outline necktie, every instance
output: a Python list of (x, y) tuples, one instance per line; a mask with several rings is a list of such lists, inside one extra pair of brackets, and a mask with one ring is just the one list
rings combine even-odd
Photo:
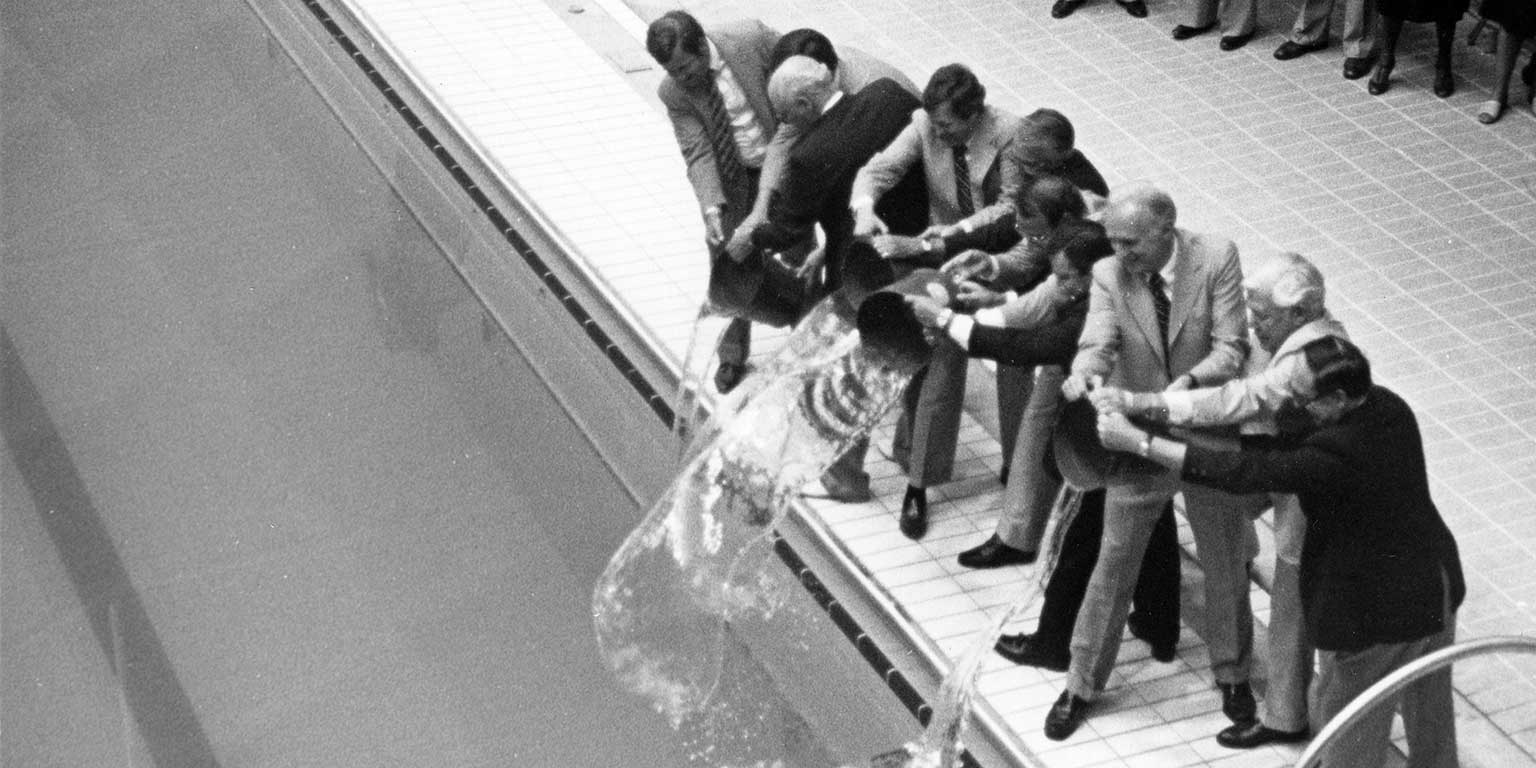
[(964, 217), (972, 215), (975, 211), (973, 199), (969, 165), (966, 156), (966, 149), (964, 145), (951, 147), (956, 181), (957, 203), (960, 214)]
[(712, 82), (708, 89), (708, 99), (710, 111), (708, 131), (716, 163), (717, 170), (722, 186), (731, 189), (741, 189), (750, 188), (750, 181), (744, 166), (741, 162), (739, 152), (734, 140), (731, 122), (722, 97), (717, 87)]
[(1157, 316), (1159, 329), (1162, 337), (1163, 351), (1167, 360), (1169, 337), (1169, 325), (1171, 313), (1171, 302), (1165, 289), (1165, 282), (1159, 273), (1153, 272), (1148, 276), (1147, 280), (1152, 296)]

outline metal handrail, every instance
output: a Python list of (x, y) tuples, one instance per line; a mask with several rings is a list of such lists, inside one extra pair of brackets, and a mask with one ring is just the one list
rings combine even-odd
[(1502, 652), (1512, 652), (1536, 655), (1536, 637), (1518, 636), (1496, 636), (1468, 641), (1437, 650), (1400, 667), (1364, 691), (1329, 721), (1299, 758), (1294, 768), (1312, 768), (1323, 751), (1338, 735), (1354, 725), (1371, 710), (1412, 683), (1457, 661), (1474, 656)]

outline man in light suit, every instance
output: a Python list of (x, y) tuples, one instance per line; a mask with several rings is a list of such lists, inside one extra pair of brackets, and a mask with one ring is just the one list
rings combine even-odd
[[(1063, 393), (1068, 400), (1080, 399), (1099, 383), (1138, 392), (1188, 389), (1225, 383), (1241, 370), (1247, 347), (1238, 252), (1233, 242), (1176, 228), (1176, 207), (1167, 193), (1147, 185), (1137, 185), (1111, 195), (1103, 223), (1117, 255), (1095, 264), (1088, 316)], [(1219, 492), (1180, 483), (1176, 473), (1146, 473), (1119, 466), (1108, 474), (1105, 518), (1100, 554), (1073, 632), (1067, 687), (1046, 717), (1045, 735), (1052, 740), (1066, 739), (1082, 722), (1092, 701), (1106, 685), (1117, 656), (1140, 563), (1153, 527), (1167, 501), (1181, 491), (1205, 576), (1206, 638), (1216, 683), (1223, 693), (1223, 711), (1235, 722), (1252, 721), (1257, 710), (1248, 681), (1251, 660), (1252, 618), (1248, 597), (1246, 517), (1229, 511), (1235, 500)]]
[[(1302, 351), (1306, 344), (1326, 336), (1348, 339), (1347, 330), (1327, 312), (1322, 272), (1298, 253), (1281, 253), (1264, 262), (1244, 283), (1255, 350), (1247, 360), (1246, 376), (1218, 387), (1159, 393), (1131, 393), (1104, 386), (1089, 395), (1101, 412), (1118, 411), (1145, 421), (1183, 426), (1242, 425), (1244, 447), (1270, 445), (1279, 433), (1279, 415), (1312, 390), (1312, 376)], [(1270, 743), (1296, 743), (1308, 738), (1307, 689), (1311, 677), (1313, 647), (1305, 637), (1299, 576), (1305, 521), (1296, 495), (1272, 494), (1275, 531), (1275, 556), (1267, 655), (1268, 678), (1263, 719), (1231, 726), (1217, 735), (1218, 744), (1244, 750)]]
[[(712, 267), (720, 258), (730, 258), (723, 246), (753, 208), (762, 170), (770, 155), (781, 156), (788, 150), (784, 139), (774, 139), (779, 126), (767, 95), (768, 63), (778, 33), (756, 20), (730, 22), (705, 30), (696, 19), (682, 11), (671, 11), (654, 21), (647, 30), (646, 50), (668, 72), (657, 92), (667, 111), (705, 222)], [(719, 343), (715, 385), (723, 393), (730, 391), (745, 374), (750, 350), (750, 322), (744, 317), (733, 318)]]
[[(989, 207), (1001, 189), (999, 161), (1023, 125), (1019, 116), (985, 103), (986, 89), (966, 66), (954, 63), (937, 69), (923, 91), (922, 109), (914, 110), (908, 127), (857, 173), (851, 198), (855, 235), (874, 237), (877, 250), (885, 257), (938, 266), (943, 262), (942, 246), (933, 239), (894, 236), (875, 211), (875, 203), (907, 175), (919, 167), (927, 188), (929, 232), (936, 233)], [(951, 480), (962, 411), (968, 358), (963, 349), (941, 338), (927, 367), (909, 384), (892, 454), (907, 472), (909, 482), (899, 518), (900, 530), (911, 539), (921, 538), (927, 529), (927, 487)], [(1006, 397), (1023, 385), (1020, 381), (999, 385), (999, 395)], [(1015, 424), (1022, 407), (1010, 409)]]

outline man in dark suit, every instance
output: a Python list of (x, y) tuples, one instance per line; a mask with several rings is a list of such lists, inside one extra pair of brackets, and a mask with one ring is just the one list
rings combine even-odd
[[(825, 239), (822, 262), (825, 270), (825, 287), (829, 292), (841, 285), (843, 253), (854, 238), (854, 221), (848, 202), (858, 169), (902, 132), (919, 101), (889, 78), (878, 80), (853, 95), (839, 89), (828, 67), (805, 56), (792, 56), (777, 68), (769, 83), (770, 98), (781, 121), (801, 128), (801, 135), (789, 152), (787, 171), (781, 187), (775, 190), (770, 201), (768, 220), (754, 229), (753, 240), (760, 248), (778, 249), (804, 238), (819, 224)], [(921, 232), (927, 220), (927, 198), (920, 173), (908, 173), (883, 197), (877, 210), (893, 231), (909, 234)]]
[[(1430, 496), (1421, 435), (1411, 408), (1396, 394), (1372, 383), (1368, 362), (1354, 344), (1329, 334), (1301, 347), (1313, 384), (1296, 402), (1319, 427), (1295, 444), (1266, 449), (1214, 450), (1145, 433), (1117, 412), (1100, 416), (1099, 432), (1106, 448), (1137, 453), (1182, 473), (1184, 480), (1238, 493), (1269, 492), (1296, 494), (1306, 521), (1300, 568), (1302, 604), (1308, 633), (1320, 652), (1318, 676), (1312, 694), (1311, 716), (1314, 729), (1320, 729), (1361, 692), (1400, 666), (1454, 642), (1455, 612), (1466, 594), (1457, 545)], [(1457, 764), (1451, 671), (1448, 667), (1414, 683), (1400, 695), (1411, 765), (1454, 768)], [(1385, 764), (1393, 707), (1378, 707), (1321, 756), (1322, 765), (1372, 768)]]
[[(646, 50), (668, 73), (658, 88), (658, 96), (665, 105), (704, 219), (712, 266), (726, 257), (725, 244), (753, 207), (759, 184), (759, 174), (770, 154), (782, 155), (787, 146), (782, 139), (774, 146), (778, 124), (767, 95), (768, 61), (779, 34), (756, 20), (730, 22), (705, 30), (695, 18), (682, 11), (671, 11), (654, 21), (647, 31)], [(750, 321), (744, 317), (733, 318), (719, 343), (715, 385), (722, 394), (731, 390), (745, 373), (750, 349)]]
[[(1141, 185), (1115, 193), (1104, 213), (1104, 224), (1117, 255), (1095, 264), (1088, 317), (1063, 393), (1068, 400), (1082, 398), (1097, 381), (1139, 393), (1220, 384), (1237, 375), (1246, 355), (1246, 330), (1237, 247), (1231, 241), (1178, 229), (1173, 199), (1157, 188)], [(1174, 493), (1182, 493), (1205, 577), (1206, 637), (1214, 678), (1223, 695), (1223, 710), (1234, 723), (1253, 720), (1257, 710), (1249, 683), (1252, 637), (1246, 545), (1252, 533), (1249, 520), (1228, 510), (1237, 501), (1214, 490), (1182, 484), (1172, 472), (1149, 474), (1118, 468), (1108, 475), (1105, 521), (1099, 557), (1074, 629), (1067, 687), (1046, 718), (1046, 737), (1064, 740), (1080, 725), (1092, 700), (1103, 690), (1115, 663), (1138, 568), (1158, 516)]]

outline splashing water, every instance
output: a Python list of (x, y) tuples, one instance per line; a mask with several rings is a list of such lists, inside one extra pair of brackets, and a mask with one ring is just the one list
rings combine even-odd
[[(676, 479), (612, 558), (593, 591), (593, 616), (600, 652), (625, 688), (645, 698), (688, 738), (691, 758), (702, 764), (784, 766), (785, 755), (739, 743), (754, 737), (721, 722), (764, 719), (751, 698), (731, 704), (744, 712), (723, 715), (714, 700), (747, 683), (721, 671), (738, 672), (730, 657), (743, 651), (725, 637), (732, 620), (771, 616), (784, 605), (785, 580), (773, 578), (761, 545), (800, 487), (820, 474), (859, 438), (865, 437), (894, 405), (922, 360), (861, 342), (847, 301), (836, 295), (821, 302), (797, 325), (778, 352), (717, 405), (714, 416), (695, 433)], [(887, 756), (906, 766), (959, 766), (962, 730), (974, 695), (977, 671), (1007, 622), (1027, 608), (1039, 594), (1067, 521), (1056, 514), (1050, 544), (1024, 595), (985, 627), (943, 682), (929, 725), (920, 739)], [(825, 753), (800, 747), (787, 764), (832, 765)], [(694, 402), (686, 379), (677, 401), (691, 413)]]

